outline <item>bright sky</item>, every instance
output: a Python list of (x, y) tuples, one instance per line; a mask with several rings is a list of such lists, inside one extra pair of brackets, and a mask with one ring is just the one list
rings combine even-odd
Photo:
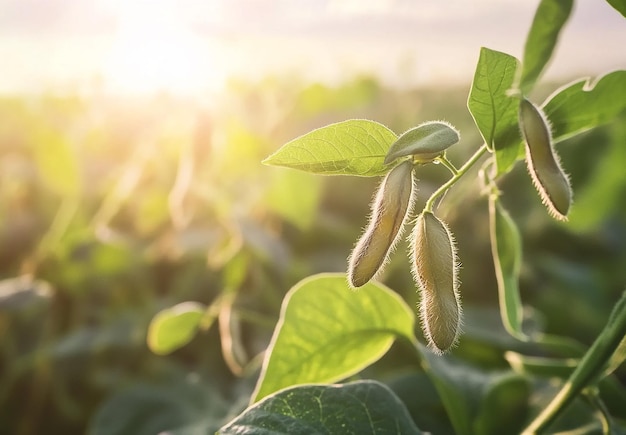
[[(261, 0), (2, 0), (0, 7), (0, 93), (88, 90), (96, 86), (109, 92), (141, 94), (163, 91), (182, 94), (197, 94), (221, 89), (227, 77), (233, 75), (255, 79), (269, 73), (297, 73), (308, 79), (329, 82), (340, 81), (357, 72), (373, 73), (391, 85), (408, 85), (470, 81), (481, 45), (521, 57), (525, 35), (539, 1), (519, 0), (447, 0)], [(562, 43), (548, 73), (549, 77), (592, 75), (609, 69), (626, 68), (626, 20), (602, 0), (578, 0), (573, 17), (562, 35)]]

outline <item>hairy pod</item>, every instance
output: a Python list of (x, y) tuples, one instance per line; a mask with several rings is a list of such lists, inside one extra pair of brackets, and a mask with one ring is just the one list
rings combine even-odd
[(348, 282), (353, 287), (360, 287), (372, 279), (382, 268), (388, 260), (389, 253), (393, 250), (399, 238), (412, 201), (413, 183), (412, 173), (413, 165), (410, 161), (405, 161), (392, 169), (385, 177), (379, 187), (372, 204), (372, 210), (368, 227), (355, 246), (348, 260)]
[(413, 273), (421, 292), (420, 315), (424, 332), (430, 347), (435, 353), (442, 354), (456, 344), (461, 327), (461, 319), (462, 313), (458, 288), (458, 262), (453, 237), (445, 223), (440, 220), (430, 212), (423, 212), (417, 219), (413, 235)]
[(524, 97), (520, 102), (519, 117), (519, 123), (522, 135), (526, 143), (526, 160), (528, 169), (534, 184), (550, 214), (557, 219), (565, 221), (572, 201), (572, 190), (567, 176), (561, 167), (558, 157), (553, 148), (550, 128), (548, 122), (539, 109)]

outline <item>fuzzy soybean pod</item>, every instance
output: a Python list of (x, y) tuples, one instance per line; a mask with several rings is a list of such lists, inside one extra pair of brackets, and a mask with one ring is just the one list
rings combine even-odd
[(461, 327), (461, 321), (462, 313), (458, 288), (458, 264), (455, 245), (452, 235), (446, 224), (429, 211), (425, 211), (418, 218), (412, 235), (413, 243), (413, 273), (421, 292), (420, 305), (420, 315), (424, 332), (430, 348), (437, 354), (442, 354), (456, 344)]
[(560, 165), (559, 159), (553, 148), (549, 123), (539, 109), (533, 103), (522, 97), (519, 110), (519, 123), (522, 135), (526, 143), (526, 161), (528, 169), (534, 184), (549, 212), (554, 218), (565, 221), (572, 201), (572, 190), (567, 176)]
[(348, 280), (350, 285), (355, 288), (362, 286), (372, 279), (381, 270), (400, 237), (403, 226), (409, 212), (413, 194), (413, 165), (411, 161), (405, 161), (392, 169), (385, 177), (379, 187), (372, 204), (372, 210), (368, 227), (355, 246), (348, 260)]

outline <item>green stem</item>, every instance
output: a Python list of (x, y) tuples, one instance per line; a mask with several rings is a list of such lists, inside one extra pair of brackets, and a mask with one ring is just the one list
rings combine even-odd
[(445, 155), (441, 155), (443, 156), (438, 157), (435, 162), (439, 162), (444, 165), (447, 169), (449, 169), (453, 176), (456, 176), (458, 173), (458, 169), (449, 161)]
[[(443, 194), (463, 176), (482, 156), (488, 149), (486, 144), (483, 144), (470, 158), (461, 168), (457, 170), (452, 166), (456, 172), (449, 180), (433, 193), (425, 204), (424, 211), (431, 211), (435, 200)], [(440, 161), (448, 167), (442, 158)]]
[(582, 359), (579, 364), (566, 383), (546, 408), (534, 419), (523, 433), (528, 434), (533, 434), (543, 432), (577, 396), (585, 388), (598, 379), (598, 374), (602, 372), (607, 363), (619, 345), (626, 333), (626, 291), (615, 307), (604, 329)]

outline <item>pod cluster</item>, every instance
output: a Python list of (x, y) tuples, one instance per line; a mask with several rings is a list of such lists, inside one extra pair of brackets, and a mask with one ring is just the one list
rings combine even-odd
[[(356, 244), (348, 260), (348, 281), (351, 287), (359, 288), (377, 276), (388, 261), (390, 254), (394, 249), (410, 216), (415, 192), (414, 169), (416, 165), (444, 159), (445, 149), (459, 141), (459, 133), (450, 125), (440, 120), (423, 124), (403, 134), (391, 145), (383, 163), (391, 165), (400, 160), (386, 175), (380, 185), (372, 203), (369, 222), (363, 234)], [(458, 276), (459, 264), (453, 236), (447, 225), (428, 208), (417, 215), (414, 228), (409, 237), (413, 276), (421, 294), (419, 311), (424, 334), (431, 349), (438, 354), (444, 353), (457, 343), (462, 323), (462, 310), (460, 300)], [(524, 97), (520, 97), (518, 120), (522, 137), (525, 143), (527, 167), (534, 184), (550, 214), (557, 219), (566, 220), (572, 201), (572, 190), (567, 176), (561, 167), (558, 156), (554, 149), (549, 123), (539, 108)]]
[[(416, 193), (414, 171), (415, 164), (433, 160), (442, 154), (447, 147), (458, 141), (458, 132), (446, 123), (428, 123), (410, 131), (399, 137), (398, 141), (391, 146), (388, 160), (411, 155), (410, 159), (404, 160), (389, 171), (380, 184), (371, 206), (369, 222), (363, 234), (356, 244), (348, 260), (348, 282), (352, 288), (361, 287), (379, 274), (398, 242), (411, 213), (414, 197)], [(414, 228), (409, 237), (413, 275), (421, 294), (419, 311), (425, 336), (431, 349), (438, 354), (444, 353), (456, 344), (460, 330), (462, 314), (458, 289), (458, 261), (453, 236), (445, 223), (429, 211), (424, 211), (417, 217)], [(432, 137), (438, 140), (438, 144), (433, 145)]]

